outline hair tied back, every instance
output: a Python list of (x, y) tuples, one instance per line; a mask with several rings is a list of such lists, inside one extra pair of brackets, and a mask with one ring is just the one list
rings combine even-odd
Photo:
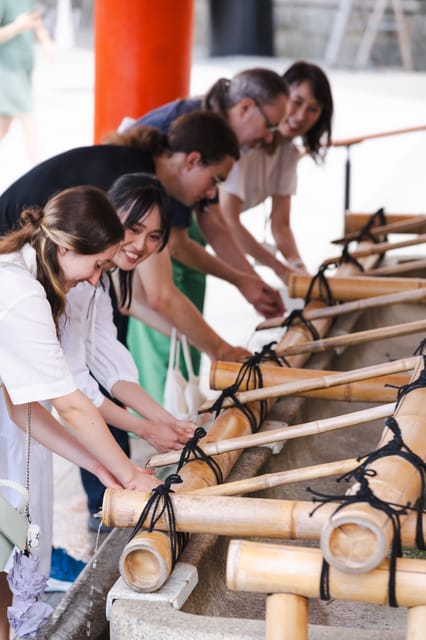
[(39, 229), (43, 221), (44, 217), (44, 210), (40, 208), (33, 208), (31, 209), (26, 209), (21, 212), (20, 216), (20, 220), (21, 226), (30, 225), (35, 229)]

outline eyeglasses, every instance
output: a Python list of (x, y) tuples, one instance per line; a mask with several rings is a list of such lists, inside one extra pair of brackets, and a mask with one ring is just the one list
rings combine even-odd
[(276, 124), (272, 123), (268, 116), (262, 107), (258, 102), (257, 100), (253, 100), (257, 108), (263, 117), (264, 118), (266, 130), (271, 133), (275, 132), (279, 130), (279, 123)]

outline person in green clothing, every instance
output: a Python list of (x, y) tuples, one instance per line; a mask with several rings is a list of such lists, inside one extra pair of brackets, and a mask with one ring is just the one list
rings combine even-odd
[(32, 113), (32, 75), (34, 64), (34, 42), (36, 38), (41, 44), (50, 57), (53, 51), (52, 41), (42, 22), (40, 11), (34, 9), (34, 3), (30, 0), (0, 0), (0, 140), (5, 137), (14, 118), (19, 119), (22, 125), (29, 158), (33, 165), (38, 161), (38, 152), (35, 125)]
[[(127, 345), (138, 368), (140, 385), (160, 404), (164, 404), (164, 388), (167, 369), (163, 364), (169, 360), (170, 341), (169, 336), (141, 322), (134, 317), (130, 317), (127, 334)], [(171, 263), (173, 281), (178, 290), (188, 298), (202, 314), (203, 312), (206, 280), (204, 274), (197, 270), (187, 267), (182, 263), (173, 259)], [(190, 351), (192, 364), (195, 375), (199, 373), (201, 361), (201, 352), (190, 344)], [(190, 237), (201, 246), (205, 246), (205, 241), (196, 224), (193, 221), (188, 231)], [(180, 369), (186, 378), (188, 374), (182, 352), (180, 358)]]

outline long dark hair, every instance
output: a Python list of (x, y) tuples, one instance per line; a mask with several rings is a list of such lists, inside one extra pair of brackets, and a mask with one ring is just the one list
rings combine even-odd
[(122, 133), (113, 132), (104, 138), (103, 143), (134, 147), (151, 152), (154, 157), (166, 152), (173, 153), (190, 153), (196, 151), (200, 153), (202, 164), (207, 165), (220, 163), (227, 155), (239, 160), (239, 148), (238, 141), (234, 133), (227, 123), (220, 115), (202, 110), (197, 110), (178, 117), (172, 123), (166, 136), (156, 128), (143, 125), (131, 127)]
[(82, 255), (90, 255), (99, 253), (120, 242), (123, 238), (123, 227), (110, 200), (103, 190), (90, 186), (78, 186), (60, 192), (49, 199), (43, 209), (38, 208), (23, 210), (20, 217), (20, 228), (0, 238), (0, 254), (5, 254), (21, 250), (28, 243), (35, 249), (37, 262), (37, 279), (44, 288), (52, 310), (52, 314), (57, 330), (60, 317), (65, 310), (66, 298), (64, 275), (58, 261), (58, 245)]
[[(113, 184), (107, 193), (119, 213), (124, 229), (129, 228), (143, 220), (153, 207), (157, 206), (160, 214), (161, 242), (158, 251), (162, 250), (167, 244), (170, 232), (171, 222), (171, 208), (170, 201), (163, 186), (156, 177), (145, 173), (133, 173), (120, 176)], [(124, 308), (130, 308), (132, 297), (132, 283), (134, 271), (126, 271), (119, 269), (120, 306)]]
[(331, 141), (332, 129), (333, 105), (333, 101), (331, 89), (327, 76), (319, 66), (303, 61), (297, 61), (287, 69), (283, 76), (289, 86), (301, 84), (301, 82), (308, 81), (311, 87), (312, 92), (316, 100), (320, 105), (322, 109), (320, 117), (313, 127), (303, 137), (303, 143), (309, 154), (317, 162), (324, 159)]

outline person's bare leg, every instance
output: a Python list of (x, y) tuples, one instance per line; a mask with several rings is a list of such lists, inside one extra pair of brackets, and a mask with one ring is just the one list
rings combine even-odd
[(9, 640), (10, 633), (10, 629), (7, 617), (7, 609), (12, 603), (12, 594), (9, 588), (7, 580), (7, 574), (3, 572), (0, 572), (0, 640)]
[(10, 116), (0, 116), (0, 140), (4, 138), (8, 132), (13, 118)]
[(22, 124), (24, 137), (28, 158), (33, 166), (39, 163), (40, 159), (38, 135), (36, 123), (34, 116), (30, 113), (26, 114), (19, 114), (18, 118)]

